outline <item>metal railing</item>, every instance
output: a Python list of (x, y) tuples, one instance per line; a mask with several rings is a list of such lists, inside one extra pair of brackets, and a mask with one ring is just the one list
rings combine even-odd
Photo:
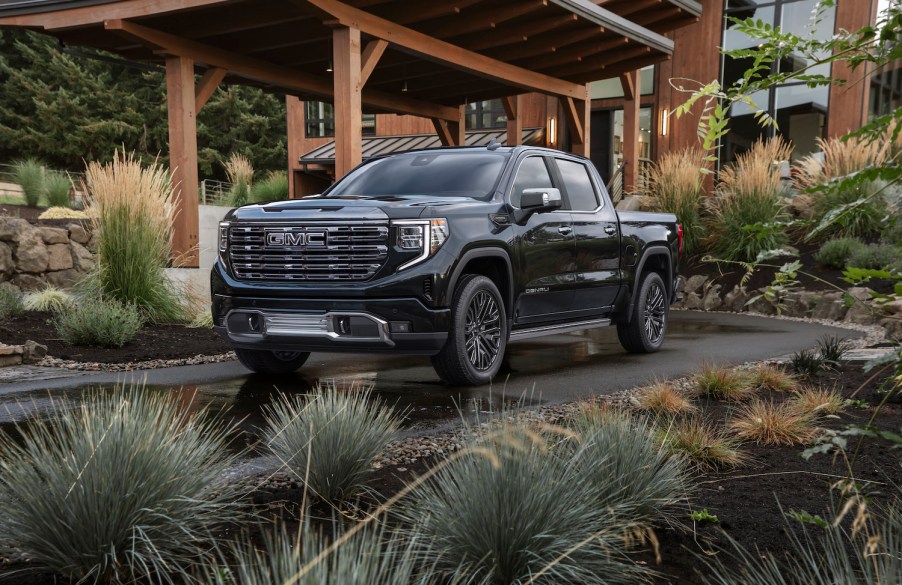
[(232, 183), (210, 179), (205, 179), (200, 183), (199, 190), (199, 200), (201, 204), (210, 205), (221, 205), (227, 202), (231, 191)]
[(628, 161), (624, 160), (618, 165), (607, 184), (606, 188), (612, 201), (616, 205), (623, 197), (623, 187), (624, 171)]

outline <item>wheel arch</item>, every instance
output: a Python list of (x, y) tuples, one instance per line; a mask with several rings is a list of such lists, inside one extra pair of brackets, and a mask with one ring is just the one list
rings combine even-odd
[(671, 251), (667, 246), (659, 245), (646, 248), (632, 276), (632, 283), (629, 303), (625, 321), (631, 321), (642, 276), (645, 272), (650, 271), (660, 273), (669, 299), (672, 293), (673, 269)]
[(513, 272), (509, 256), (506, 251), (498, 248), (479, 248), (464, 253), (453, 272), (448, 285), (447, 293), (449, 300), (453, 297), (461, 277), (465, 274), (479, 274), (485, 276), (494, 282), (502, 296), (505, 306), (505, 311), (509, 321), (512, 316), (513, 308)]

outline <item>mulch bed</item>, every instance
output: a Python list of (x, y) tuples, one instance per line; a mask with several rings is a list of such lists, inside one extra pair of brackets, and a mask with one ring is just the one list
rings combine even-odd
[(25, 219), (30, 221), (33, 223), (37, 220), (39, 215), (44, 212), (47, 208), (39, 207), (33, 207), (21, 205), (4, 204), (0, 204), (0, 217), (4, 216)]
[(52, 314), (43, 312), (27, 312), (0, 323), (0, 343), (19, 345), (28, 340), (33, 340), (48, 347), (48, 355), (62, 359), (86, 362), (109, 363), (127, 363), (157, 360), (186, 358), (200, 355), (209, 356), (218, 355), (231, 351), (232, 347), (211, 329), (191, 328), (181, 325), (145, 325), (134, 339), (121, 348), (79, 347), (69, 345), (60, 339), (52, 323)]

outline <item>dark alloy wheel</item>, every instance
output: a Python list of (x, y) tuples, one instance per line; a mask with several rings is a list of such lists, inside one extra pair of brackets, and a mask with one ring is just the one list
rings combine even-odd
[(309, 357), (310, 352), (255, 350), (239, 348), (235, 348), (236, 355), (241, 363), (250, 370), (256, 373), (275, 375), (291, 373), (302, 367)]
[(502, 299), (497, 287), (489, 278), (479, 275), (465, 275), (456, 289), (452, 306), (452, 327), (445, 347), (432, 359), (433, 365), (441, 378), (450, 384), (459, 385), (475, 385), (489, 383), (500, 368), (507, 342), (507, 320)]
[(650, 353), (658, 350), (662, 345), (665, 337), (669, 312), (669, 305), (665, 284), (658, 273), (649, 272), (642, 275), (636, 294), (637, 295), (630, 321), (618, 324), (617, 328), (619, 341), (626, 350), (633, 353)]

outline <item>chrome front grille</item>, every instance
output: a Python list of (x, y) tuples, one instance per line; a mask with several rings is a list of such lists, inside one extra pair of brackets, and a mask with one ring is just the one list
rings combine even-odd
[(346, 222), (341, 224), (323, 223), (304, 223), (299, 225), (237, 224), (231, 226), (229, 232), (229, 260), (234, 276), (239, 279), (250, 280), (335, 282), (369, 280), (385, 263), (388, 256), (388, 222)]

